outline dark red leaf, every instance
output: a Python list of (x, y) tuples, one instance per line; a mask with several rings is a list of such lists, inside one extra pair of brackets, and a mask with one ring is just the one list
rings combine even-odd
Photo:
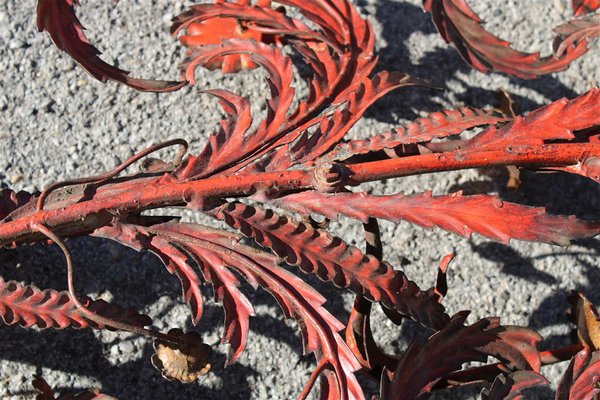
[(31, 385), (40, 392), (36, 397), (36, 400), (55, 400), (54, 392), (47, 382), (39, 375), (35, 375)]
[[(239, 281), (213, 254), (187, 250), (186, 243), (180, 243), (170, 239), (169, 234), (185, 232), (188, 236), (203, 237), (216, 234), (214, 230), (199, 225), (157, 224), (149, 228), (137, 225), (119, 223), (109, 227), (104, 227), (95, 231), (93, 235), (114, 240), (137, 250), (147, 249), (159, 257), (170, 273), (175, 274), (181, 281), (184, 299), (189, 305), (194, 325), (199, 322), (203, 311), (203, 301), (200, 289), (202, 283), (194, 269), (188, 262), (188, 258), (192, 258), (201, 270), (206, 282), (212, 284), (216, 301), (222, 302), (225, 312), (225, 319), (223, 341), (231, 344), (231, 349), (228, 359), (228, 364), (237, 360), (245, 348), (250, 316), (254, 315), (254, 310), (248, 299), (237, 288)], [(229, 233), (226, 237), (230, 240), (236, 240), (235, 236)], [(256, 282), (249, 282), (255, 286)]]
[(98, 57), (100, 51), (90, 44), (84, 33), (84, 29), (75, 14), (74, 7), (80, 4), (78, 0), (38, 0), (37, 9), (37, 26), (39, 31), (47, 31), (58, 48), (68, 54), (83, 68), (95, 78), (103, 82), (110, 80), (122, 83), (135, 89), (142, 91), (165, 92), (177, 90), (186, 85), (188, 82), (178, 81), (166, 81), (132, 78), (128, 72), (107, 64)]
[(200, 321), (203, 310), (203, 301), (201, 291), (202, 282), (192, 267), (188, 264), (186, 255), (173, 246), (161, 239), (160, 237), (154, 238), (149, 237), (144, 231), (140, 230), (137, 226), (119, 223), (115, 223), (110, 226), (106, 226), (96, 230), (92, 235), (113, 240), (139, 251), (146, 249), (155, 254), (163, 263), (169, 272), (178, 277), (181, 283), (184, 301), (189, 305), (193, 324), (195, 325)]
[(582, 40), (575, 46), (568, 47), (559, 59), (552, 56), (540, 57), (539, 53), (525, 53), (514, 50), (510, 47), (510, 43), (500, 39), (487, 31), (482, 26), (483, 22), (473, 11), (464, 0), (423, 0), (423, 6), (426, 11), (431, 13), (434, 24), (446, 42), (453, 44), (466, 62), (481, 72), (487, 72), (491, 70), (505, 73), (522, 78), (529, 79), (553, 72), (561, 71), (567, 68), (572, 61), (587, 52), (586, 41)]
[(360, 363), (369, 375), (377, 380), (379, 378), (384, 367), (392, 368), (396, 365), (398, 360), (395, 356), (384, 353), (379, 347), (374, 338), (371, 329), (371, 319), (370, 315), (372, 303), (360, 296), (357, 296), (347, 322), (345, 334), (346, 338), (346, 342)]
[(9, 189), (0, 190), (0, 221), (7, 217), (11, 213), (18, 208), (28, 203), (32, 199), (33, 195), (25, 191), (15, 192)]
[[(238, 360), (245, 349), (246, 345), (249, 327), (249, 319), (255, 312), (251, 303), (247, 298), (238, 288), (240, 282), (223, 261), (219, 255), (208, 251), (200, 250), (190, 243), (179, 243), (194, 259), (202, 270), (206, 280), (212, 284), (216, 302), (222, 302), (225, 315), (222, 342), (230, 344), (230, 350), (227, 359), (226, 365), (230, 365)], [(250, 277), (248, 280), (254, 288), (258, 286)]]
[(556, 57), (560, 57), (570, 48), (578, 46), (579, 44), (595, 37), (600, 36), (600, 15), (594, 15), (585, 18), (572, 20), (554, 29), (555, 33), (558, 35), (553, 42), (553, 49)]
[[(344, 326), (321, 306), (326, 300), (299, 278), (278, 266), (278, 259), (265, 254), (259, 254), (255, 249), (238, 244), (234, 245), (221, 241), (221, 244), (235, 251), (239, 256), (221, 252), (220, 256), (226, 262), (246, 277), (256, 281), (274, 296), (284, 311), (286, 317), (296, 319), (302, 332), (305, 354), (312, 353), (316, 354), (318, 366), (314, 374), (325, 373), (322, 381), (327, 387), (322, 392), (320, 398), (332, 400), (343, 399), (363, 399), (363, 393), (353, 373), (361, 367), (338, 333)], [(312, 383), (310, 381), (302, 394), (307, 394)], [(335, 378), (331, 381), (327, 380), (327, 374), (332, 374)], [(332, 372), (321, 371), (321, 366)]]
[[(248, 299), (237, 289), (239, 283), (230, 270), (235, 270), (255, 288), (261, 286), (275, 297), (287, 317), (296, 319), (302, 332), (305, 353), (313, 353), (317, 356), (318, 365), (313, 377), (323, 374), (325, 387), (320, 398), (331, 400), (344, 399), (365, 399), (354, 374), (361, 366), (338, 333), (344, 326), (322, 307), (325, 301), (321, 295), (297, 277), (279, 266), (277, 257), (240, 243), (239, 238), (228, 233), (193, 224), (165, 223), (146, 228), (138, 226), (136, 229), (148, 235), (159, 237), (164, 241), (178, 247), (198, 263), (207, 281), (212, 282), (218, 300), (222, 300), (226, 311), (224, 342), (231, 342), (231, 350), (228, 363), (235, 361), (241, 354), (244, 348), (248, 331), (248, 317), (254, 313)], [(310, 380), (302, 395), (307, 395), (314, 382)]]
[(561, 381), (557, 389), (556, 400), (594, 400), (600, 392), (600, 387), (597, 386), (600, 381), (600, 352), (596, 352), (592, 353), (588, 348), (585, 348), (574, 356), (565, 372)]
[(548, 380), (537, 372), (524, 370), (520, 370), (507, 375), (501, 374), (496, 378), (489, 389), (484, 389), (481, 394), (481, 400), (523, 400), (524, 398), (521, 392), (528, 389), (549, 384)]
[[(381, 397), (385, 399), (389, 398), (418, 400), (428, 398), (433, 387), (438, 381), (450, 373), (461, 369), (463, 363), (473, 361), (486, 362), (490, 354), (506, 363), (508, 368), (539, 370), (541, 362), (536, 347), (541, 338), (536, 332), (522, 328), (500, 326), (498, 319), (493, 318), (480, 320), (472, 325), (463, 325), (469, 312), (461, 312), (452, 317), (447, 326), (432, 336), (422, 345), (414, 343), (406, 350), (397, 366), (395, 371), (386, 371), (382, 378)], [(521, 334), (518, 338), (514, 337), (509, 340), (503, 334), (517, 328)]]

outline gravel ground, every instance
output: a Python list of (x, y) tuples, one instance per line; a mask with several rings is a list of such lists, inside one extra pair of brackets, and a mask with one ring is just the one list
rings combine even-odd
[[(215, 101), (190, 87), (173, 94), (140, 94), (119, 85), (97, 83), (52, 46), (48, 37), (35, 31), (35, 1), (5, 0), (0, 10), (0, 185), (33, 192), (66, 177), (91, 175), (108, 169), (147, 145), (169, 138), (184, 137), (192, 143), (192, 152), (199, 151), (208, 132), (215, 128), (221, 115)], [(256, 308), (247, 350), (240, 362), (224, 370), (226, 346), (218, 345), (212, 360), (213, 371), (197, 384), (187, 385), (165, 382), (150, 364), (151, 341), (122, 333), (67, 330), (38, 332), (14, 327), (0, 326), (0, 399), (32, 399), (31, 375), (40, 373), (57, 389), (101, 387), (104, 393), (124, 399), (288, 399), (297, 396), (315, 365), (312, 357), (301, 356), (301, 342), (293, 323), (282, 321), (282, 314), (268, 293), (247, 291)], [(450, 291), (445, 301), (450, 312), (471, 308), (471, 319), (499, 315), (504, 323), (526, 325), (538, 330), (545, 338), (544, 347), (567, 342), (570, 328), (564, 315), (568, 290), (584, 290), (593, 302), (600, 305), (600, 292), (591, 288), (600, 279), (599, 240), (582, 240), (566, 248), (519, 242), (506, 246), (477, 237), (469, 240), (438, 230), (425, 230), (403, 223), (398, 225), (383, 223), (386, 258), (426, 288), (433, 283), (437, 264), (444, 255), (454, 251), (458, 255), (449, 274)], [(495, 91), (502, 87), (514, 94), (521, 113), (564, 96), (572, 98), (597, 84), (600, 79), (599, 42), (592, 44), (590, 53), (566, 71), (531, 82), (495, 74), (485, 75), (472, 70), (438, 37), (428, 17), (420, 10), (420, 1), (362, 0), (357, 5), (374, 25), (382, 68), (400, 70), (429, 79), (446, 90), (439, 92), (413, 88), (398, 91), (378, 103), (352, 132), (356, 137), (373, 134), (442, 107), (466, 105), (481, 107), (495, 103)], [(154, 258), (98, 239), (70, 240), (77, 265), (78, 292), (133, 306), (152, 316), (158, 329), (191, 326), (177, 283)], [(170, 18), (185, 9), (181, 1), (130, 0), (118, 3), (97, 0), (85, 2), (80, 16), (93, 42), (104, 51), (104, 59), (143, 77), (175, 78), (183, 52), (167, 34)], [(461, 189), (467, 193), (498, 192), (503, 198), (546, 207), (555, 213), (575, 214), (582, 218), (600, 218), (600, 186), (574, 176), (523, 173), (523, 186), (515, 193), (503, 189), (506, 179), (502, 171), (469, 171), (392, 180), (370, 187), (378, 193), (433, 191), (438, 194)], [(490, 30), (516, 43), (518, 49), (550, 51), (551, 27), (569, 18), (569, 0), (494, 1), (470, 0), (470, 4), (487, 20)], [(63, 262), (56, 248), (33, 247), (0, 252), (0, 273), (4, 278), (33, 282), (40, 287), (66, 288)], [(202, 73), (197, 87), (227, 87), (259, 100), (266, 89), (260, 73), (252, 72), (223, 77), (218, 73)], [(399, 329), (375, 313), (375, 333), (388, 351), (401, 352), (420, 330), (412, 324)], [(218, 341), (222, 323), (221, 307), (209, 301), (199, 329), (210, 344)], [(329, 310), (344, 321), (353, 297), (308, 278), (328, 299)], [(335, 232), (353, 244), (360, 238), (360, 225), (344, 220), (334, 225)], [(476, 398), (477, 390), (464, 390), (459, 393), (438, 393), (434, 398)], [(565, 363), (543, 369), (555, 388)], [(550, 388), (531, 393), (530, 398), (548, 399), (554, 397)], [(376, 387), (366, 385), (368, 394), (375, 393)]]

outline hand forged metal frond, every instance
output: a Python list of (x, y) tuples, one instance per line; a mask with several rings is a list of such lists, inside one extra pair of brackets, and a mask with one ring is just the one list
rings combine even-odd
[[(573, 239), (596, 236), (600, 231), (600, 223), (547, 214), (544, 208), (505, 202), (492, 195), (436, 195), (426, 192), (408, 196), (400, 193), (383, 196), (349, 191), (362, 183), (419, 174), (498, 165), (573, 173), (600, 182), (600, 89), (592, 89), (577, 98), (558, 100), (521, 117), (465, 107), (436, 113), (370, 138), (346, 141), (345, 136), (376, 100), (399, 87), (429, 84), (399, 71), (376, 71), (375, 40), (371, 26), (347, 0), (282, 0), (276, 8), (267, 1), (194, 5), (175, 18), (171, 31), (189, 48), (181, 82), (132, 79), (127, 72), (103, 62), (87, 39), (75, 14), (76, 0), (38, 0), (38, 28), (47, 31), (56, 45), (100, 81), (113, 80), (143, 91), (170, 91), (198, 81), (197, 68), (221, 69), (225, 73), (258, 67), (264, 70), (269, 90), (265, 118), (254, 125), (249, 99), (222, 89), (202, 89), (217, 98), (226, 117), (201, 151), (183, 158), (188, 142), (175, 139), (148, 148), (106, 174), (56, 183), (38, 195), (0, 190), (0, 247), (8, 248), (38, 242), (55, 242), (64, 251), (70, 273), (72, 262), (62, 238), (87, 235), (107, 238), (136, 249), (152, 251), (181, 282), (183, 298), (191, 310), (193, 326), (200, 322), (203, 312), (202, 285), (209, 284), (225, 311), (222, 341), (231, 345), (227, 363), (237, 361), (245, 349), (254, 306), (239, 287), (242, 281), (270, 292), (288, 318), (294, 318), (302, 334), (304, 352), (314, 354), (318, 364), (299, 397), (306, 398), (319, 378), (322, 399), (364, 399), (356, 374), (369, 364), (360, 362), (340, 333), (346, 326), (324, 308), (325, 297), (283, 266), (290, 266), (356, 293), (360, 302), (380, 302), (391, 319), (411, 318), (434, 332), (424, 345), (414, 344), (402, 354), (388, 359), (381, 380), (383, 398), (426, 398), (433, 389), (448, 383), (466, 361), (486, 361), (489, 355), (500, 360), (483, 380), (491, 382), (486, 398), (518, 397), (522, 388), (544, 383), (538, 372), (544, 359), (536, 347), (541, 337), (529, 329), (499, 325), (497, 318), (485, 318), (467, 326), (465, 311), (449, 317), (440, 301), (446, 290), (423, 289), (381, 257), (346, 243), (309, 217), (314, 212), (334, 220), (339, 213), (367, 224), (379, 218), (397, 222), (403, 220), (427, 227), (435, 226), (467, 237), (474, 232), (503, 243), (515, 239), (567, 245)], [(454, 44), (467, 61), (482, 71), (496, 70), (527, 78), (562, 69), (587, 50), (587, 40), (598, 35), (596, 15), (573, 21), (558, 28), (554, 56), (545, 58), (512, 50), (509, 44), (489, 34), (464, 0), (424, 0), (424, 5), (443, 37)], [(42, 327), (81, 327), (148, 326), (148, 317), (96, 300), (75, 296), (69, 279), (69, 294), (0, 279), (0, 315), (6, 323)], [(584, 351), (575, 357), (558, 391), (561, 399), (577, 393), (595, 394), (596, 389), (585, 384), (597, 376), (597, 356)], [(188, 208), (223, 222), (238, 233), (141, 213), (172, 207)], [(176, 355), (174, 363), (186, 363), (184, 338), (198, 335), (139, 329), (139, 333), (157, 337), (158, 347)], [(174, 162), (157, 161), (141, 173), (117, 176), (127, 167), (157, 149), (175, 144), (183, 147)], [(170, 358), (158, 358), (168, 376), (183, 376), (187, 382), (208, 371), (207, 351), (198, 356), (200, 371), (168, 365)], [(298, 100), (294, 85), (294, 61), (307, 67), (308, 97)], [(598, 7), (589, 2), (572, 2), (577, 16)], [(303, 221), (286, 212), (269, 210), (271, 204), (301, 214)], [(482, 129), (468, 138), (462, 134), (474, 127)], [(300, 59), (292, 60), (289, 50), (294, 50)]]
[[(510, 43), (495, 36), (483, 28), (483, 22), (464, 0), (423, 0), (423, 9), (430, 14), (438, 31), (446, 42), (454, 45), (464, 61), (481, 72), (496, 71), (526, 79), (531, 79), (554, 72), (561, 71), (567, 68), (571, 62), (580, 57), (588, 51), (587, 40), (592, 38), (598, 34), (587, 30), (584, 25), (580, 30), (576, 19), (572, 21), (572, 35), (576, 34), (576, 39), (566, 43), (561, 52), (550, 56), (541, 57), (539, 53), (526, 53), (512, 49)], [(580, 15), (587, 11), (591, 11), (599, 7), (593, 1), (587, 1), (588, 5), (574, 3), (575, 15)]]

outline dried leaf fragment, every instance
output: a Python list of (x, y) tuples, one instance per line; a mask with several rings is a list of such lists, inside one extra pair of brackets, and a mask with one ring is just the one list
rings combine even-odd
[(155, 354), (151, 358), (153, 366), (161, 372), (163, 377), (169, 381), (176, 380), (183, 383), (193, 383), (200, 376), (207, 374), (211, 370), (211, 365), (208, 360), (212, 350), (210, 346), (202, 342), (201, 336), (196, 332), (191, 332), (185, 333), (180, 329), (171, 329), (167, 334), (181, 338), (181, 342), (176, 344), (157, 339), (154, 343)]
[(31, 385), (39, 392), (36, 396), (35, 400), (117, 400), (113, 397), (102, 394), (98, 388), (96, 388), (77, 393), (73, 392), (67, 392), (56, 397), (54, 391), (46, 381), (40, 375), (35, 375)]
[(574, 291), (569, 297), (569, 302), (573, 305), (569, 313), (571, 321), (575, 324), (578, 338), (581, 343), (586, 347), (590, 348), (595, 351), (600, 349), (600, 316), (597, 310), (591, 302), (580, 292)]

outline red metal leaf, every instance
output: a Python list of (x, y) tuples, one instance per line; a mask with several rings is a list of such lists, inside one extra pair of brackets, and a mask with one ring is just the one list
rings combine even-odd
[[(534, 111), (525, 117), (518, 117), (512, 122), (499, 129), (491, 126), (463, 145), (464, 148), (479, 151), (496, 148), (505, 148), (508, 153), (520, 146), (545, 143), (555, 141), (569, 141), (576, 138), (581, 141), (595, 141), (594, 133), (590, 136), (580, 135), (575, 131), (588, 129), (600, 125), (600, 89), (595, 88), (572, 100), (562, 99)], [(600, 182), (600, 156), (594, 151), (583, 151), (578, 162), (570, 166), (551, 169), (560, 170), (581, 175)]]
[(572, 166), (561, 168), (552, 168), (552, 169), (565, 171), (571, 173), (577, 174), (594, 180), (600, 183), (600, 158), (597, 154), (589, 153), (584, 153), (581, 161), (577, 164)]
[[(214, 235), (214, 230), (198, 225), (169, 224), (171, 223), (154, 225), (150, 228), (137, 225), (119, 223), (96, 230), (93, 235), (114, 240), (138, 250), (147, 249), (157, 255), (171, 273), (176, 275), (181, 281), (183, 292), (183, 296), (190, 308), (194, 325), (198, 323), (202, 315), (203, 305), (202, 295), (200, 289), (202, 283), (193, 268), (187, 261), (191, 257), (201, 270), (206, 282), (212, 284), (216, 301), (222, 302), (225, 312), (225, 318), (223, 342), (232, 344), (227, 363), (230, 364), (237, 360), (245, 348), (250, 316), (254, 315), (254, 310), (248, 299), (237, 288), (239, 281), (213, 254), (190, 250), (188, 243), (181, 243), (171, 238), (173, 233), (184, 233), (189, 236), (198, 237), (204, 237)], [(235, 236), (228, 234), (227, 239), (235, 241)], [(250, 281), (255, 287), (257, 283)]]
[(93, 232), (92, 236), (104, 238), (113, 240), (139, 251), (146, 249), (155, 254), (163, 263), (169, 272), (179, 278), (182, 287), (183, 297), (190, 309), (192, 322), (195, 326), (200, 321), (203, 310), (203, 300), (201, 292), (201, 288), (202, 282), (192, 267), (188, 264), (186, 255), (173, 246), (163, 240), (159, 237), (153, 238), (148, 235), (142, 230), (138, 229), (137, 226), (114, 222), (113, 224), (99, 228)]
[(542, 144), (548, 141), (563, 140), (571, 140), (575, 138), (574, 131), (581, 130), (600, 124), (600, 89), (594, 88), (584, 94), (574, 99), (570, 100), (563, 98), (536, 110), (524, 117), (518, 117), (512, 122), (500, 128), (490, 127), (476, 136), (464, 145), (465, 148), (481, 150), (496, 148), (509, 148), (523, 145)]
[[(174, 18), (171, 33), (175, 35), (182, 31), (186, 31), (184, 35), (180, 36), (180, 42), (191, 50), (200, 46), (218, 44), (224, 40), (235, 38), (246, 40), (253, 40), (269, 44), (275, 43), (282, 44), (277, 36), (270, 34), (266, 34), (257, 29), (253, 29), (256, 22), (287, 20), (284, 15), (268, 8), (252, 7), (246, 5), (226, 3), (221, 4), (209, 4), (193, 5), (190, 9)], [(256, 68), (257, 64), (253, 62), (248, 54), (232, 54), (221, 57), (217, 57), (204, 66), (210, 70), (221, 68), (223, 74)]]
[[(234, 251), (239, 255), (223, 252), (218, 254), (222, 259), (246, 277), (256, 281), (274, 296), (284, 311), (286, 316), (296, 319), (302, 332), (305, 353), (315, 353), (318, 365), (313, 377), (325, 372), (323, 384), (327, 386), (322, 392), (320, 398), (332, 400), (343, 399), (363, 399), (363, 393), (353, 373), (361, 367), (338, 333), (344, 326), (321, 306), (326, 300), (299, 278), (278, 266), (278, 260), (264, 253), (260, 254), (253, 248), (239, 244), (232, 245), (230, 241), (226, 242), (221, 240), (221, 245)], [(300, 398), (307, 395), (313, 382), (311, 378)], [(335, 378), (332, 382), (327, 379), (327, 375), (333, 373)]]
[[(0, 318), (8, 325), (17, 324), (24, 327), (36, 326), (41, 329), (53, 328), (62, 329), (69, 327), (78, 329), (88, 327), (98, 329), (111, 329), (111, 328), (88, 319), (75, 305), (67, 292), (59, 292), (51, 289), (41, 290), (31, 285), (23, 285), (14, 281), (5, 282), (0, 276)], [(152, 321), (148, 316), (139, 313), (131, 308), (125, 308), (115, 304), (108, 303), (103, 300), (93, 300), (86, 296), (78, 296), (80, 302), (88, 309), (98, 315), (122, 322), (141, 327), (151, 325)]]
[[(198, 249), (191, 243), (179, 243), (195, 260), (201, 268), (206, 279), (212, 284), (216, 302), (222, 302), (225, 315), (222, 342), (230, 344), (226, 365), (230, 365), (239, 359), (245, 349), (249, 326), (249, 318), (255, 314), (252, 304), (238, 288), (240, 282), (232, 272), (228, 270), (226, 265), (218, 254)], [(257, 286), (250, 278), (249, 281), (254, 288)]]
[(600, 0), (572, 0), (572, 5), (573, 11), (575, 16), (579, 16), (585, 14), (595, 11), (600, 8)]
[(392, 148), (404, 144), (412, 144), (429, 142), (434, 139), (440, 139), (459, 134), (465, 130), (484, 125), (494, 125), (498, 123), (510, 121), (510, 118), (495, 115), (493, 111), (477, 109), (466, 107), (462, 107), (458, 109), (431, 113), (426, 117), (417, 119), (413, 122), (384, 133), (373, 136), (366, 139), (353, 140), (339, 145), (330, 153), (325, 156), (329, 160), (343, 160), (356, 155), (381, 150), (385, 148)]
[(332, 116), (322, 118), (316, 131), (310, 135), (307, 130), (292, 146), (281, 148), (280, 154), (276, 155), (269, 164), (265, 164), (265, 170), (271, 170), (286, 169), (297, 163), (304, 163), (312, 161), (326, 152), (342, 140), (346, 134), (362, 116), (367, 109), (376, 101), (393, 90), (404, 86), (419, 85), (425, 83), (404, 73), (383, 71), (370, 78), (364, 79), (354, 92), (349, 93), (345, 106), (333, 112)]
[(38, 0), (37, 9), (37, 26), (39, 31), (47, 31), (58, 48), (71, 56), (78, 64), (95, 78), (103, 82), (110, 80), (122, 83), (137, 90), (143, 91), (166, 92), (177, 90), (186, 85), (185, 81), (168, 81), (141, 79), (130, 77), (128, 72), (107, 64), (98, 57), (100, 51), (90, 44), (84, 33), (84, 29), (75, 14), (74, 7), (80, 4), (78, 0)]
[(528, 389), (549, 384), (548, 380), (537, 372), (524, 370), (520, 370), (507, 375), (501, 374), (496, 378), (489, 389), (484, 389), (481, 394), (481, 400), (523, 400), (524, 398), (521, 392)]
[(36, 397), (36, 400), (55, 400), (54, 392), (47, 382), (39, 375), (35, 375), (31, 385), (40, 392)]
[[(181, 43), (188, 47), (193, 49), (197, 46), (212, 44), (218, 44), (223, 40), (232, 38), (249, 39), (267, 43), (272, 42), (272, 40), (263, 40), (263, 34), (259, 32), (246, 28), (233, 18), (220, 18), (216, 17), (202, 22), (190, 24), (186, 30), (186, 34), (180, 37)], [(223, 74), (231, 73), (243, 70), (250, 70), (257, 67), (248, 54), (232, 54), (227, 56), (213, 58), (210, 63), (204, 65), (205, 68), (212, 70), (220, 68)]]
[(267, 102), (267, 116), (253, 133), (238, 139), (237, 155), (234, 159), (229, 159), (229, 163), (233, 164), (252, 155), (257, 151), (271, 143), (278, 135), (279, 130), (286, 122), (286, 116), (294, 96), (294, 89), (292, 85), (292, 65), (290, 59), (282, 54), (279, 49), (262, 43), (234, 39), (225, 41), (220, 45), (208, 45), (195, 49), (191, 56), (183, 65), (187, 79), (194, 83), (194, 70), (199, 65), (205, 65), (215, 58), (233, 54), (248, 54), (252, 61), (263, 67), (268, 73), (267, 81), (270, 87), (271, 97)]
[(187, 256), (173, 245), (159, 237), (153, 237), (145, 247), (150, 251), (159, 257), (169, 272), (179, 278), (182, 288), (182, 296), (184, 300), (188, 305), (190, 309), (193, 324), (197, 325), (202, 317), (203, 311), (203, 301), (201, 289), (202, 283), (195, 270), (189, 264), (187, 260)]
[[(308, 1), (304, 2), (290, 2), (289, 5), (296, 7), (310, 20), (320, 26), (322, 30), (312, 30), (299, 20), (288, 17), (283, 13), (264, 7), (252, 7), (248, 5), (227, 3), (194, 5), (189, 10), (175, 18), (172, 29), (173, 35), (195, 24), (209, 22), (213, 19), (234, 19), (251, 31), (261, 33), (273, 33), (254, 40), (270, 43), (266, 38), (276, 35), (284, 36), (304, 58), (313, 75), (309, 83), (309, 95), (306, 102), (301, 102), (296, 111), (290, 116), (290, 120), (305, 117), (311, 109), (321, 104), (327, 97), (343, 88), (345, 71), (343, 70), (351, 67), (351, 57), (342, 53), (350, 54), (360, 50), (358, 44), (365, 45), (364, 52), (372, 52), (372, 35), (367, 24), (361, 20), (359, 25), (352, 30), (344, 29), (349, 22), (344, 22), (343, 19), (349, 20), (356, 19), (354, 9), (346, 7), (334, 9), (342, 5), (335, 2), (326, 3), (319, 1)], [(355, 34), (357, 46), (347, 46), (353, 41), (351, 34)], [(329, 48), (339, 54), (334, 58), (330, 53)], [(229, 37), (239, 37), (239, 33), (235, 33)], [(343, 50), (344, 45), (348, 48)]]
[(600, 352), (596, 352), (592, 353), (589, 348), (585, 348), (574, 356), (565, 372), (561, 381), (557, 389), (556, 400), (590, 400), (595, 399), (600, 392), (598, 385), (600, 381)]
[[(322, 394), (321, 398), (330, 400), (345, 399), (364, 399), (363, 393), (353, 373), (359, 369), (360, 365), (338, 332), (345, 327), (322, 307), (325, 300), (321, 295), (300, 279), (278, 265), (279, 260), (272, 255), (239, 243), (239, 238), (229, 233), (194, 224), (166, 223), (147, 227), (130, 227), (151, 236), (160, 236), (162, 240), (175, 245), (195, 260), (203, 270), (205, 278), (213, 283), (218, 299), (223, 301), (227, 313), (231, 313), (232, 317), (226, 318), (226, 331), (223, 341), (231, 341), (232, 349), (228, 362), (233, 362), (240, 356), (245, 344), (248, 328), (247, 319), (253, 312), (244, 312), (244, 302), (252, 309), (244, 295), (237, 290), (238, 281), (229, 269), (237, 270), (253, 287), (261, 286), (275, 297), (287, 317), (296, 319), (303, 335), (305, 353), (315, 353), (319, 365), (312, 378), (324, 373), (326, 385), (331, 384)], [(307, 395), (315, 380), (311, 378), (301, 397)], [(335, 378), (331, 381), (326, 377), (332, 372)]]
[(246, 140), (245, 135), (252, 123), (250, 105), (247, 99), (225, 90), (211, 90), (205, 92), (217, 97), (222, 108), (227, 115), (227, 118), (221, 122), (221, 129), (215, 134), (210, 134), (208, 143), (198, 156), (190, 156), (186, 160), (179, 168), (176, 172), (179, 179), (200, 178), (210, 175), (219, 169), (228, 165), (234, 160), (240, 156), (240, 150), (244, 148)]
[(556, 57), (560, 57), (570, 48), (577, 45), (582, 42), (600, 36), (600, 15), (595, 15), (584, 18), (572, 20), (554, 29), (555, 33), (558, 35), (553, 42), (553, 49)]
[(2, 189), (0, 192), (0, 221), (5, 218), (15, 210), (20, 207), (28, 203), (34, 195), (24, 191), (15, 192), (9, 189)]
[(519, 339), (507, 341), (501, 334), (512, 328), (501, 326), (497, 318), (483, 319), (471, 325), (463, 325), (469, 312), (460, 312), (452, 317), (447, 326), (429, 338), (425, 344), (421, 345), (414, 343), (407, 349), (394, 372), (386, 371), (382, 377), (381, 398), (414, 399), (418, 400), (427, 398), (434, 385), (441, 379), (450, 373), (461, 369), (463, 363), (471, 361), (486, 362), (490, 354), (508, 363), (506, 367), (539, 371), (540, 362), (539, 355), (535, 347), (542, 338), (534, 331), (521, 328), (522, 335)]
[(286, 216), (279, 216), (270, 210), (264, 211), (258, 208), (238, 203), (228, 203), (211, 213), (217, 218), (223, 220), (229, 225), (239, 230), (246, 236), (254, 238), (260, 245), (270, 248), (288, 263), (297, 266), (304, 272), (314, 274), (322, 280), (332, 282), (339, 287), (345, 287), (373, 301), (380, 302), (386, 306), (412, 318), (426, 326), (438, 329), (445, 325), (448, 318), (433, 291), (423, 292), (400, 271), (396, 271), (389, 265), (363, 253), (357, 248), (349, 245), (340, 239), (332, 236), (325, 230), (315, 229), (307, 223), (293, 221)]
[(485, 30), (482, 26), (483, 21), (477, 16), (464, 0), (423, 0), (423, 6), (426, 11), (431, 13), (434, 24), (446, 42), (453, 44), (466, 62), (481, 72), (487, 72), (491, 70), (505, 73), (522, 78), (529, 79), (542, 75), (566, 69), (572, 61), (587, 52), (586, 41), (582, 40), (577, 46), (568, 47), (559, 59), (552, 56), (540, 57), (539, 53), (525, 53), (511, 49), (509, 42), (502, 40)]
[[(296, 122), (296, 129), (290, 132), (289, 136), (293, 141), (301, 134), (303, 130), (318, 123), (321, 119), (317, 112), (320, 107), (327, 107), (332, 104), (344, 104), (350, 95), (358, 90), (358, 86), (365, 80), (375, 67), (376, 61), (374, 54), (374, 36), (370, 24), (360, 16), (354, 7), (347, 7), (344, 1), (336, 0), (329, 2), (319, 0), (303, 1), (293, 0), (282, 2), (298, 7), (301, 13), (311, 21), (322, 28), (324, 39), (319, 38), (320, 43), (316, 43), (307, 47), (296, 43), (298, 52), (302, 54), (308, 65), (315, 72), (309, 82), (309, 96), (305, 102), (300, 102), (297, 108), (290, 116), (290, 121)], [(324, 15), (332, 16), (324, 19)]]
[[(246, 4), (219, 4), (212, 7), (205, 5), (194, 6), (188, 11), (176, 18), (172, 31), (176, 33), (196, 23), (207, 22), (214, 18), (235, 19), (250, 30), (285, 36), (306, 62), (313, 72), (309, 82), (309, 95), (307, 101), (301, 101), (295, 111), (283, 118), (287, 110), (285, 106), (270, 107), (267, 119), (256, 132), (246, 135), (249, 143), (244, 145), (235, 161), (243, 161), (238, 166), (229, 168), (226, 172), (234, 172), (259, 159), (275, 160), (286, 155), (283, 146), (296, 140), (306, 129), (322, 120), (318, 113), (320, 107), (333, 103), (341, 104), (348, 101), (349, 96), (359, 90), (359, 85), (365, 80), (376, 63), (373, 54), (374, 40), (370, 25), (362, 19), (353, 7), (347, 7), (344, 1), (325, 2), (316, 0), (298, 2), (293, 0), (282, 3), (295, 7), (312, 22), (319, 26), (322, 30), (312, 30), (303, 23), (268, 8), (260, 7), (250, 7)], [(261, 64), (255, 57), (261, 57), (260, 53), (267, 51), (268, 47), (261, 48), (247, 40), (248, 45), (254, 49), (245, 48), (239, 43), (232, 45), (231, 41), (225, 41), (222, 48), (213, 46), (198, 46), (184, 67), (188, 78), (192, 81), (194, 66), (211, 64), (211, 60), (221, 60), (223, 56), (246, 54), (257, 64)], [(268, 70), (289, 60), (281, 61), (269, 53), (264, 56), (272, 62), (270, 66), (262, 64)], [(282, 93), (279, 95), (289, 108), (291, 97)], [(278, 116), (270, 111), (283, 109), (282, 114)], [(277, 93), (273, 93), (272, 101), (278, 100)], [(338, 131), (345, 127), (344, 120)], [(268, 158), (263, 157), (271, 151)], [(361, 102), (354, 102), (360, 107)], [(271, 87), (279, 85), (271, 83)]]
[(347, 322), (345, 332), (346, 342), (366, 372), (370, 376), (378, 380), (384, 368), (394, 368), (398, 361), (398, 357), (384, 353), (377, 344), (373, 336), (371, 329), (371, 320), (370, 315), (372, 303), (371, 303), (363, 297), (357, 296)]
[(379, 196), (362, 193), (345, 193), (327, 194), (315, 191), (308, 191), (286, 196), (273, 201), (278, 205), (305, 214), (313, 212), (324, 215), (333, 220), (340, 214), (366, 222), (369, 217), (381, 218), (395, 222), (405, 220), (427, 228), (436, 226), (468, 238), (474, 232), (507, 244), (512, 239), (543, 242), (565, 245), (574, 239), (600, 235), (600, 222), (589, 222), (577, 220), (574, 216), (555, 216), (547, 214), (544, 208), (531, 207), (503, 201), (496, 196), (480, 195), (464, 196), (459, 192), (450, 195), (432, 196), (430, 192), (409, 196), (400, 194)]

